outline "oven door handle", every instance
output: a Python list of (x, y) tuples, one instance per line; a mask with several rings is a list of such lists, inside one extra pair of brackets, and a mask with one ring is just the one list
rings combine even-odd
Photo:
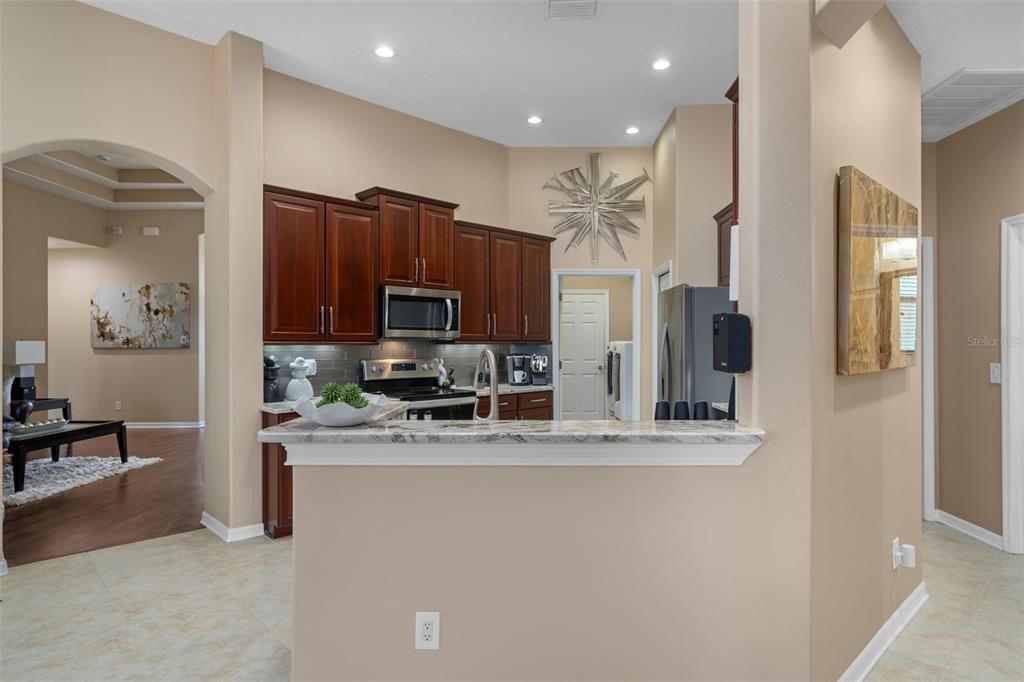
[(451, 331), (451, 327), (453, 323), (453, 316), (454, 318), (452, 299), (450, 298), (445, 298), (446, 310), (446, 318), (445, 331)]
[(420, 410), (444, 407), (467, 405), (474, 405), (476, 402), (476, 398), (472, 396), (463, 397), (431, 400), (413, 401), (408, 403), (408, 410)]

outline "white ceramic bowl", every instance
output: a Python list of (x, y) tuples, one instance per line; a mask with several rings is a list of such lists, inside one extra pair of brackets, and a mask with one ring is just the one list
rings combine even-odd
[(322, 426), (337, 427), (348, 427), (363, 424), (369, 421), (388, 403), (389, 399), (381, 394), (371, 394), (363, 393), (369, 404), (365, 407), (357, 409), (343, 402), (316, 407), (319, 397), (300, 400), (294, 406), (295, 411), (301, 416), (309, 419)]

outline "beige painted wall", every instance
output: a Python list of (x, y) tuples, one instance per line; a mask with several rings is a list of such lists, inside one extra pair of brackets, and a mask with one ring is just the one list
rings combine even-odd
[(632, 321), (633, 317), (632, 302), (632, 280), (627, 277), (574, 276), (561, 278), (562, 290), (575, 289), (586, 289), (607, 290), (609, 294), (609, 341), (632, 341)]
[[(15, 182), (4, 180), (3, 222), (5, 298), (3, 305), (5, 311), (3, 335), (4, 339), (48, 340), (47, 237), (51, 236), (103, 247), (107, 242), (107, 211), (61, 197)], [(47, 345), (47, 364), (36, 366), (37, 396), (47, 396), (51, 391), (49, 377), (53, 370), (52, 360), (55, 352), (52, 344)]]
[(1001, 387), (988, 383), (988, 363), (1001, 361), (999, 344), (970, 341), (1000, 338), (1000, 220), (1024, 212), (1024, 103), (1019, 103), (936, 143), (938, 319), (937, 354), (939, 483), (937, 501), (938, 508), (998, 534), (1002, 532)]
[[(548, 235), (556, 220), (548, 214), (547, 201), (565, 198), (556, 191), (541, 189), (554, 173), (580, 167), (589, 175), (589, 152), (600, 152), (602, 178), (612, 171), (619, 173), (619, 181), (624, 181), (640, 175), (654, 166), (652, 148), (617, 147), (611, 148), (514, 148), (508, 149), (508, 228)], [(631, 217), (641, 230), (639, 236), (623, 235), (621, 240), (628, 260), (624, 260), (602, 241), (599, 252), (599, 263), (592, 264), (588, 245), (564, 252), (570, 236), (562, 234), (552, 245), (551, 268), (604, 268), (639, 269), (641, 278), (641, 337), (640, 341), (641, 362), (641, 415), (653, 414), (650, 402), (650, 284), (653, 241), (652, 214), (655, 199), (652, 184), (645, 184), (634, 193), (633, 198), (647, 197), (646, 215), (635, 214)]]
[(718, 282), (718, 253), (717, 226), (713, 216), (732, 201), (732, 104), (715, 105), (693, 105), (676, 107), (675, 113), (677, 166), (676, 173), (676, 209), (677, 233), (673, 273), (673, 283), (686, 283), (696, 286), (716, 286)]
[[(49, 318), (48, 367), (52, 394), (72, 398), (76, 419), (121, 419), (134, 422), (195, 422), (198, 417), (198, 304), (194, 297), (190, 308), (191, 347), (187, 349), (120, 350), (91, 348), (89, 303), (95, 284), (103, 282), (188, 282), (195, 298), (198, 284), (198, 258), (197, 239), (203, 227), (203, 211), (120, 211), (109, 214), (109, 222), (124, 226), (124, 236), (112, 237), (104, 249), (54, 249), (49, 252), (48, 286)], [(162, 232), (156, 239), (141, 236), (142, 225), (158, 225)], [(122, 401), (122, 412), (114, 412), (114, 401)]]
[(836, 679), (922, 579), (921, 568), (893, 570), (889, 564), (893, 537), (921, 548), (921, 377), (919, 367), (854, 377), (837, 376), (835, 368), (837, 174), (840, 167), (851, 163), (920, 208), (921, 204), (921, 166), (920, 57), (889, 12), (883, 8), (839, 50), (819, 29), (814, 28), (811, 67), (812, 109), (812, 255), (813, 483), (812, 524), (812, 679)]
[(4, 90), (18, 95), (3, 98), (3, 162), (13, 160), (33, 151), (75, 148), (58, 142), (99, 142), (115, 153), (123, 145), (195, 186), (196, 181), (212, 187), (214, 171), (213, 84), (213, 47), (69, 0), (42, 2), (4, 0), (1, 71)]
[[(676, 112), (674, 108), (653, 146), (653, 184), (656, 201), (653, 209), (652, 268), (659, 267), (667, 261), (676, 259), (677, 233), (676, 215), (677, 197), (677, 139)], [(672, 284), (678, 283), (673, 270)]]
[(267, 183), (349, 198), (374, 184), (460, 203), (457, 218), (500, 226), (507, 220), (507, 150), (504, 146), (267, 70), (264, 74), (264, 151)]

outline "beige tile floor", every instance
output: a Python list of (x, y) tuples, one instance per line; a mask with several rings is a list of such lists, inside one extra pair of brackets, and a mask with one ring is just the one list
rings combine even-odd
[(292, 576), (291, 538), (272, 541), (263, 537), (226, 545), (205, 529), (16, 567), (0, 583), (0, 680), (6, 682), (57, 680), (93, 681), (132, 680), (288, 680), (290, 671)]
[(929, 598), (914, 620), (894, 643), (869, 675), (870, 682), (935, 681), (946, 680), (988, 682), (1024, 680), (1024, 556), (1008, 555), (939, 524), (927, 523), (923, 535), (923, 570)]
[[(292, 562), (290, 537), (272, 542), (264, 537), (226, 545), (204, 530), (16, 567), (0, 584), (0, 681), (74, 680), (82, 682), (124, 680), (288, 680), (290, 667)], [(926, 524), (922, 554), (930, 600), (870, 674), (871, 681), (936, 680), (1024, 680), (1024, 558), (1006, 555), (940, 525)]]

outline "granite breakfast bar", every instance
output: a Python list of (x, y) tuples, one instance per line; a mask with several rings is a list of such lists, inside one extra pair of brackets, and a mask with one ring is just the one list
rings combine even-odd
[[(703, 571), (700, 557), (723, 538), (705, 538), (698, 519), (701, 510), (712, 513), (727, 500), (702, 501), (703, 481), (737, 473), (765, 439), (764, 431), (730, 422), (388, 421), (344, 429), (320, 427), (302, 418), (260, 431), (259, 441), (281, 443), (293, 468), (295, 563), (293, 679), (488, 679), (490, 672), (517, 670), (525, 679), (565, 670), (563, 679), (599, 678), (608, 672), (597, 659), (581, 654), (603, 614), (616, 613), (613, 631), (653, 628), (650, 621), (676, 618), (641, 595), (652, 580), (666, 595), (666, 585)], [(440, 652), (423, 652), (413, 648), (414, 613), (437, 610), (443, 617)], [(565, 634), (556, 648), (541, 633), (531, 633), (523, 620), (537, 619)], [(626, 656), (618, 662), (643, 671), (643, 659)], [(643, 575), (650, 565), (662, 567), (653, 575)], [(656, 637), (651, 647), (667, 643)]]

